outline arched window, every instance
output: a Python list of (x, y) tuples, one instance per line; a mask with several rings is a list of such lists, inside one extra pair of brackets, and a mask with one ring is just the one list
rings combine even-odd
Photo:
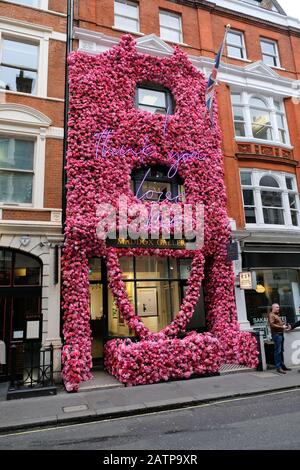
[(250, 108), (252, 128), (252, 133), (254, 138), (268, 140), (273, 140), (273, 131), (271, 121), (271, 116), (270, 111), (267, 106), (265, 102), (262, 98), (256, 97), (252, 97), (250, 100)]
[(183, 202), (184, 193), (183, 182), (177, 172), (176, 174), (167, 167), (158, 165), (151, 167), (142, 167), (133, 171), (131, 176), (132, 180), (132, 189), (137, 198), (144, 201), (160, 202), (167, 200), (174, 202)]
[(279, 184), (274, 177), (267, 175), (265, 176), (263, 176), (260, 181), (260, 186), (265, 187), (271, 187), (278, 188), (280, 187)]
[(151, 83), (146, 83), (144, 84), (140, 84), (137, 86), (135, 104), (138, 109), (149, 112), (155, 114), (162, 114), (164, 115), (169, 114), (173, 114), (175, 109), (175, 103), (172, 95), (169, 89), (168, 89), (163, 86)]

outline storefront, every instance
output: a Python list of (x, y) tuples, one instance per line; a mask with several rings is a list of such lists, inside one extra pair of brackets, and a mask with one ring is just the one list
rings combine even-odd
[(213, 127), (205, 103), (205, 76), (194, 68), (188, 57), (177, 48), (171, 56), (162, 58), (139, 53), (132, 37), (125, 35), (117, 46), (107, 53), (92, 56), (76, 52), (70, 56), (70, 110), (67, 172), (68, 180), (66, 234), (62, 268), (64, 321), (63, 378), (67, 391), (77, 391), (80, 382), (92, 379), (91, 368), (100, 364), (103, 357), (106, 369), (124, 383), (132, 385), (155, 383), (164, 380), (216, 373), (222, 362), (244, 364), (253, 367), (257, 366), (257, 343), (250, 333), (240, 331), (234, 296), (234, 273), (228, 255), (231, 234), (226, 208), (223, 161), (217, 115)]
[(249, 244), (244, 246), (243, 259), (243, 267), (246, 271), (250, 270), (256, 273), (257, 286), (256, 290), (245, 291), (245, 296), (248, 319), (252, 327), (257, 327), (265, 328), (265, 335), (270, 337), (270, 333), (267, 328), (267, 315), (271, 308), (272, 304), (277, 303), (280, 305), (280, 314), (283, 320), (288, 323), (293, 324), (299, 319), (300, 311), (300, 247), (296, 245), (292, 246), (284, 245), (253, 245)]
[[(158, 333), (174, 320), (182, 302), (187, 288), (187, 281), (191, 268), (191, 259), (160, 258), (154, 257), (124, 257), (120, 259), (123, 276), (129, 300), (142, 318), (145, 326), (153, 333)], [(104, 343), (116, 337), (135, 337), (135, 333), (126, 324), (119, 311), (108, 284), (107, 271), (104, 263), (98, 258), (89, 259), (89, 281), (91, 324), (93, 341), (92, 348), (93, 366), (102, 365)], [(193, 316), (188, 326), (188, 330), (195, 330), (202, 332), (207, 331), (204, 305), (203, 288), (199, 294), (199, 301), (196, 306)]]

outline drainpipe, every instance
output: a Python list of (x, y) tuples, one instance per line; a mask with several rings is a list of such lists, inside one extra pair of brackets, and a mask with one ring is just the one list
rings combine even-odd
[(65, 96), (64, 119), (64, 134), (63, 157), (63, 163), (62, 186), (62, 226), (64, 231), (65, 222), (66, 218), (66, 199), (67, 195), (66, 186), (67, 181), (66, 168), (66, 158), (68, 146), (67, 143), (68, 119), (69, 105), (69, 96), (68, 73), (68, 66), (67, 59), (69, 55), (73, 49), (73, 35), (74, 13), (74, 0), (67, 0), (67, 36), (66, 49), (65, 72)]

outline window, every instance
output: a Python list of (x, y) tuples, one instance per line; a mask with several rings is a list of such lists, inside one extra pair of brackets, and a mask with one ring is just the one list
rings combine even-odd
[(263, 97), (250, 95), (246, 92), (240, 93), (236, 92), (232, 92), (231, 96), (233, 112), (233, 117), (236, 137), (244, 140), (248, 139), (252, 139), (281, 144), (286, 145), (290, 145), (287, 123), (285, 113), (284, 103), (271, 97)]
[(257, 139), (269, 140), (273, 140), (273, 134), (271, 122), (270, 112), (264, 100), (257, 97), (253, 97), (250, 101), (250, 109), (251, 117), (252, 133), (253, 137)]
[(262, 56), (263, 60), (264, 63), (272, 67), (280, 67), (280, 63), (279, 58), (277, 43), (274, 41), (269, 40), (265, 39), (261, 39), (260, 43), (261, 43)]
[(114, 26), (123, 30), (134, 32), (139, 32), (139, 8), (138, 4), (132, 1), (126, 0), (115, 0), (114, 4), (115, 14), (114, 19), (115, 17), (115, 22)]
[(136, 93), (136, 107), (139, 109), (150, 112), (156, 114), (173, 114), (174, 110), (174, 102), (171, 93), (168, 89), (152, 84), (154, 85), (138, 85)]
[(10, 0), (14, 3), (16, 3), (18, 4), (27, 6), (36, 7), (38, 8), (40, 5), (40, 0)]
[(46, 138), (47, 131), (51, 124), (51, 120), (39, 111), (29, 107), (13, 103), (0, 104), (0, 205), (30, 205), (36, 208), (40, 208), (44, 207), (44, 188), (45, 166)]
[(295, 177), (284, 173), (268, 172), (267, 173), (260, 170), (241, 170), (240, 174), (241, 178), (242, 191), (244, 206), (246, 224), (254, 224), (270, 226), (284, 226), (288, 228), (299, 227), (299, 199)]
[(245, 59), (247, 58), (246, 54), (246, 50), (245, 46), (244, 37), (243, 33), (241, 32), (230, 30), (227, 35), (226, 41), (227, 47), (227, 53), (229, 57), (231, 57), (239, 59)]
[(173, 172), (169, 174), (169, 168), (158, 166), (153, 167), (146, 167), (137, 169), (132, 172), (132, 189), (137, 198), (144, 201), (161, 202), (165, 200), (173, 202), (183, 202), (184, 194), (183, 182), (177, 173)]
[(33, 141), (0, 136), (0, 202), (5, 203), (15, 203), (28, 204), (32, 203), (33, 176), (34, 156), (34, 143)]
[(160, 28), (160, 37), (165, 40), (177, 43), (182, 43), (183, 41), (182, 26), (182, 22), (181, 15), (176, 13), (172, 13), (164, 10), (160, 10), (159, 14)]
[(0, 76), (0, 87), (8, 90), (21, 92), (31, 94), (36, 94), (37, 90), (38, 53), (39, 47), (35, 44), (21, 41), (3, 36), (2, 41)]

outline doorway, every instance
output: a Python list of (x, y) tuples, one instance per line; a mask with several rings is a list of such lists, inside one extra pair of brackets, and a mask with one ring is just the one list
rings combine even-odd
[(25, 337), (25, 330), (26, 318), (29, 316), (39, 317), (41, 312), (41, 306), (42, 290), (41, 283), (42, 267), (39, 260), (26, 254), (12, 250), (6, 250), (2, 249), (0, 252), (0, 343), (1, 347), (0, 374), (0, 381), (8, 380), (11, 373), (12, 366), (11, 359), (11, 350), (12, 346), (16, 346), (16, 357), (15, 370), (17, 374), (23, 374), (24, 358), (23, 349)]

